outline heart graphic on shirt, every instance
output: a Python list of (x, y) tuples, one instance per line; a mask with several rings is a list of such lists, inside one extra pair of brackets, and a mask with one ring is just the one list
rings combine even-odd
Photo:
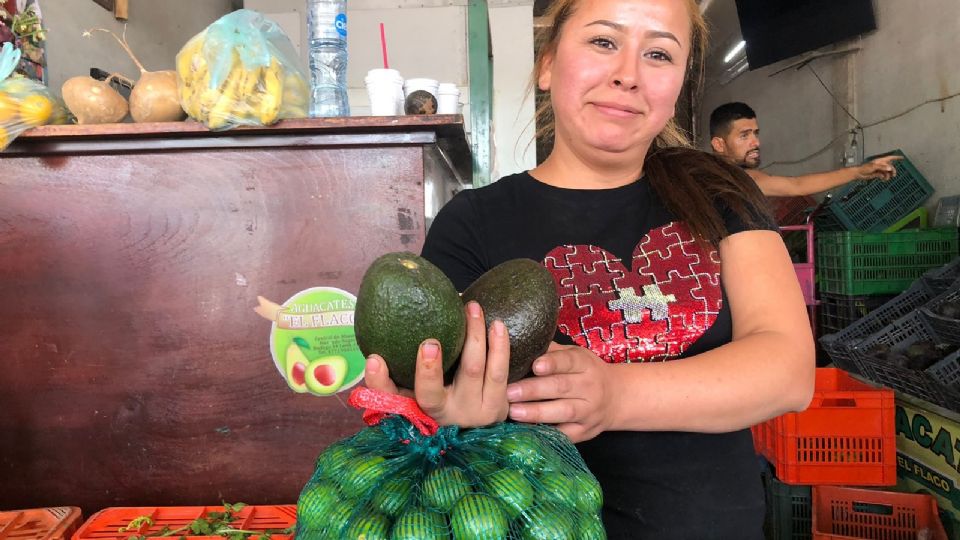
[(634, 248), (628, 269), (621, 260), (603, 249), (592, 245), (567, 245), (554, 248), (544, 257), (544, 264), (554, 277), (560, 298), (559, 329), (579, 345), (588, 348), (606, 362), (629, 362), (671, 359), (680, 355), (712, 326), (722, 306), (719, 256), (715, 250), (705, 252), (683, 224), (674, 222), (647, 233)]

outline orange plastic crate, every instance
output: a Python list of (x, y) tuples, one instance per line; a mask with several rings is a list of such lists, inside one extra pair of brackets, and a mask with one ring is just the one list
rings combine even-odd
[(855, 539), (916, 540), (922, 538), (929, 540), (949, 540), (939, 517), (936, 501), (930, 495), (901, 493), (830, 486), (813, 486), (812, 491), (812, 520), (813, 540), (848, 540)]
[(808, 409), (799, 413), (789, 413), (761, 424), (766, 433), (758, 439), (764, 444), (760, 452), (776, 467), (776, 477), (785, 483), (795, 485), (841, 485), (884, 486), (896, 484), (896, 450), (894, 394), (892, 390), (873, 387), (855, 380), (842, 370), (834, 368), (817, 368), (814, 397)]
[(52, 507), (44, 508), (0, 512), (0, 540), (67, 540), (80, 524), (82, 516), (80, 508), (74, 507)]
[[(182, 527), (196, 519), (207, 516), (211, 512), (223, 512), (224, 506), (207, 506), (205, 507), (117, 507), (107, 508), (91, 516), (73, 535), (72, 540), (124, 540), (134, 535), (156, 533), (165, 526), (174, 529)], [(232, 524), (233, 528), (251, 531), (284, 530), (296, 523), (296, 505), (267, 506), (246, 506), (234, 515), (238, 518)], [(153, 525), (134, 531), (119, 532), (120, 528), (126, 527), (131, 521), (140, 516), (150, 516), (153, 520)], [(196, 536), (188, 534), (178, 534), (169, 538), (177, 539), (184, 537), (194, 540), (223, 540), (223, 536)], [(290, 540), (294, 534), (271, 534), (272, 540)]]

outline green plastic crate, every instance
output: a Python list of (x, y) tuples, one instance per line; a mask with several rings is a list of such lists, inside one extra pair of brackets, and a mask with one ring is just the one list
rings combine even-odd
[(896, 294), (905, 290), (917, 279), (930, 269), (942, 266), (955, 258), (958, 251), (957, 229), (952, 228), (900, 231), (895, 233), (837, 232), (818, 232), (816, 262), (819, 288), (821, 292), (846, 295)]
[[(923, 204), (935, 191), (907, 157), (893, 163), (897, 170), (896, 176), (888, 181), (869, 180), (852, 182), (838, 190), (832, 200), (814, 220), (818, 231), (834, 231), (841, 230), (879, 232), (891, 226)], [(866, 161), (887, 155), (904, 155), (902, 151), (897, 150), (870, 157)]]
[(810, 540), (812, 536), (812, 502), (811, 487), (807, 485), (790, 485), (780, 482), (768, 466), (762, 474), (765, 491), (766, 512), (765, 523), (766, 537), (771, 540)]
[(909, 229), (925, 229), (929, 227), (929, 215), (926, 207), (920, 207), (915, 210), (889, 227), (881, 232), (888, 233)]

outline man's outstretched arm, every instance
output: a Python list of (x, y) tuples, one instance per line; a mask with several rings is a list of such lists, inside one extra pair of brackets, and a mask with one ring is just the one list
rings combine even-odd
[(768, 196), (797, 196), (810, 195), (835, 188), (855, 180), (866, 180), (873, 179), (888, 180), (896, 176), (896, 170), (892, 162), (901, 159), (901, 156), (885, 156), (868, 162), (856, 167), (848, 167), (826, 172), (798, 176), (794, 177), (771, 175), (757, 169), (747, 169), (746, 171), (756, 182), (762, 193)]

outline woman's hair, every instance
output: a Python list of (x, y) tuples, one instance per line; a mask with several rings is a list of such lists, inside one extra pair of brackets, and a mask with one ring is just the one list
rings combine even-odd
[[(672, 117), (650, 146), (644, 162), (644, 176), (674, 215), (688, 226), (696, 237), (716, 246), (727, 234), (724, 217), (717, 207), (727, 209), (747, 225), (754, 226), (773, 222), (765, 199), (756, 184), (742, 169), (720, 157), (693, 149), (687, 134)], [(542, 17), (548, 24), (539, 35), (538, 48), (533, 71), (534, 86), (548, 56), (555, 53), (564, 26), (576, 9), (581, 0), (554, 0)], [(708, 30), (695, 0), (685, 0), (691, 23), (691, 52), (689, 56), (687, 81), (693, 100), (699, 100), (703, 82)], [(552, 103), (547, 97), (536, 105), (537, 137), (552, 138), (554, 127)]]

